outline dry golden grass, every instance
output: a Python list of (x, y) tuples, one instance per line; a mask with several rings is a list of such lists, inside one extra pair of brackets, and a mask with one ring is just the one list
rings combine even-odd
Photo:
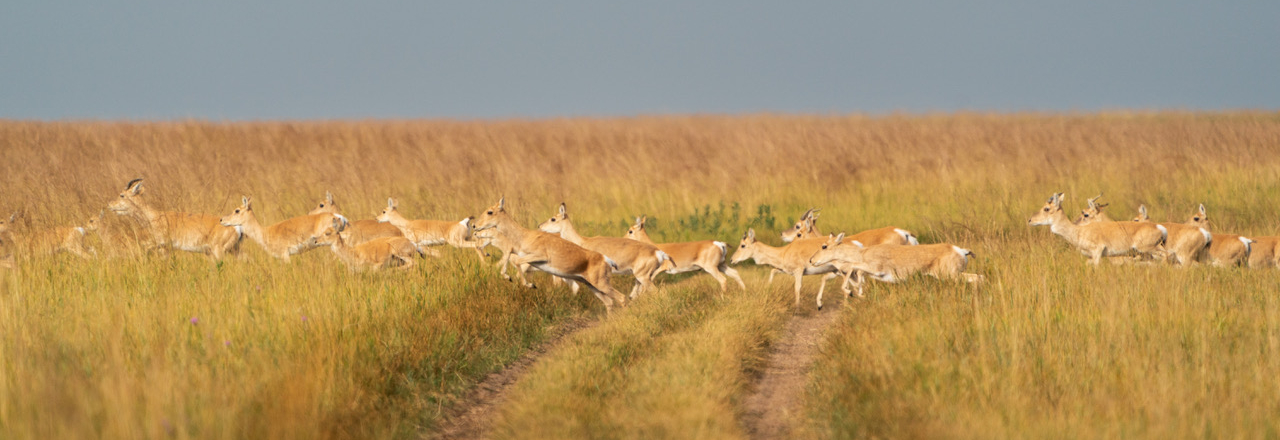
[[(852, 231), (891, 224), (914, 231), (923, 242), (952, 241), (978, 253), (970, 268), (989, 279), (979, 290), (929, 279), (871, 289), (870, 299), (852, 302), (826, 344), (807, 396), (805, 434), (815, 436), (1097, 437), (1264, 436), (1279, 431), (1269, 416), (1280, 410), (1276, 271), (1084, 266), (1083, 258), (1046, 230), (1026, 227), (1026, 219), (1053, 191), (1065, 191), (1072, 206), (1102, 190), (1116, 219), (1146, 202), (1155, 220), (1180, 220), (1197, 202), (1207, 204), (1216, 231), (1271, 236), (1280, 232), (1280, 113), (1150, 113), (806, 117), (774, 115), (476, 122), (415, 121), (216, 123), (0, 122), (0, 212), (24, 211), (17, 232), (76, 223), (97, 212), (134, 177), (146, 177), (150, 202), (163, 209), (223, 215), (250, 194), (263, 223), (305, 213), (326, 190), (333, 190), (350, 218), (369, 218), (394, 195), (407, 217), (453, 219), (472, 214), (505, 194), (517, 219), (530, 227), (568, 200), (584, 235), (619, 235), (634, 215), (649, 214), (651, 234), (659, 241), (716, 238), (733, 244), (748, 225), (774, 245), (786, 221), (810, 206), (821, 206), (824, 231)], [(583, 313), (602, 314), (598, 302), (557, 289), (529, 291), (513, 287), (461, 250), (409, 273), (350, 274), (324, 250), (281, 265), (246, 241), (246, 258), (215, 263), (191, 254), (82, 261), (69, 256), (18, 258), (19, 270), (0, 273), (0, 435), (7, 438), (97, 437), (278, 438), (410, 437), (434, 425), (439, 409), (478, 378), (542, 340), (548, 326)], [(580, 430), (528, 425), (529, 432), (612, 437), (737, 437), (735, 404), (785, 312), (785, 286), (760, 289), (761, 270), (751, 270), (748, 293), (717, 301), (718, 287), (707, 277), (680, 279), (615, 320), (596, 327), (550, 355), (531, 377), (559, 374), (555, 365), (603, 365), (606, 392), (523, 383), (498, 427), (501, 435), (557, 393), (574, 400)], [(723, 385), (709, 396), (678, 393), (684, 383)], [(612, 371), (596, 353), (626, 354), (622, 371)], [(644, 402), (628, 410), (615, 402)]]

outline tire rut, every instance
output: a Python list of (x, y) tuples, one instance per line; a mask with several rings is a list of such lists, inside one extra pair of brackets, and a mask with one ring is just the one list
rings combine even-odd
[(567, 336), (596, 325), (601, 321), (594, 319), (578, 318), (556, 328), (548, 339), (537, 347), (524, 354), (521, 358), (499, 371), (489, 375), (472, 389), (465, 398), (451, 408), (434, 431), (426, 435), (425, 438), (443, 440), (488, 438), (498, 409), (507, 397), (511, 386), (523, 378), (531, 366), (535, 364), (540, 358), (563, 342)]
[(817, 351), (826, 330), (832, 326), (840, 315), (841, 307), (837, 306), (797, 316), (790, 319), (769, 356), (766, 367), (751, 393), (744, 401), (744, 411), (741, 423), (749, 438), (758, 440), (790, 438), (794, 422), (799, 414), (802, 394)]

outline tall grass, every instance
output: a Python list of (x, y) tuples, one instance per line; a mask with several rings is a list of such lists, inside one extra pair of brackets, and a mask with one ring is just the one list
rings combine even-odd
[[(480, 122), (414, 121), (213, 123), (201, 122), (0, 122), (0, 210), (26, 213), (16, 233), (77, 222), (98, 211), (134, 177), (146, 177), (150, 202), (164, 209), (223, 215), (249, 194), (264, 224), (303, 213), (329, 189), (352, 218), (368, 218), (393, 195), (408, 217), (454, 219), (474, 213), (504, 194), (516, 219), (533, 226), (566, 200), (587, 235), (619, 235), (635, 215), (649, 215), (651, 235), (662, 241), (715, 238), (733, 244), (747, 226), (776, 245), (776, 232), (807, 207), (822, 206), (821, 228), (852, 231), (892, 224), (915, 231), (924, 242), (953, 241), (979, 253), (972, 267), (989, 278), (980, 289), (929, 280), (873, 288), (869, 299), (852, 301), (824, 349), (807, 396), (805, 434), (812, 436), (1258, 436), (1277, 431), (1266, 416), (1277, 411), (1275, 273), (1237, 269), (1083, 266), (1083, 258), (1045, 230), (1027, 228), (1026, 219), (1053, 191), (1067, 191), (1069, 205), (1103, 191), (1117, 219), (1146, 203), (1157, 220), (1183, 220), (1196, 203), (1207, 203), (1216, 231), (1274, 236), (1280, 183), (1280, 114), (1243, 112), (887, 116), (711, 116)], [(548, 327), (580, 314), (602, 314), (595, 300), (559, 289), (516, 289), (462, 251), (406, 272), (351, 274), (322, 249), (282, 265), (245, 242), (246, 257), (215, 263), (189, 253), (86, 261), (67, 256), (19, 258), (20, 270), (0, 273), (0, 436), (8, 438), (93, 437), (116, 438), (396, 438), (426, 431), (468, 385), (544, 338)], [(735, 437), (735, 402), (786, 312), (785, 286), (761, 289), (752, 274), (749, 292), (718, 302), (714, 282), (682, 279), (573, 341), (583, 348), (552, 353), (530, 377), (550, 377), (577, 358), (587, 368), (618, 361), (591, 353), (627, 354), (618, 371), (600, 366), (603, 393), (574, 393), (580, 423), (667, 437), (695, 428), (707, 436)], [(498, 431), (516, 436), (514, 421), (549, 407), (566, 388), (522, 384)], [(669, 414), (670, 407), (699, 410), (650, 424), (624, 420)], [(692, 396), (702, 380), (727, 387), (705, 397)]]

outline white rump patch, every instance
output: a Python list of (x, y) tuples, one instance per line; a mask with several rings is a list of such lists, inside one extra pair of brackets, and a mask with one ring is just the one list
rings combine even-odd
[(853, 240), (851, 243), (855, 245), (860, 248), (865, 247), (864, 244), (857, 240)]
[(953, 245), (952, 247), (954, 251), (960, 255), (960, 256), (965, 257), (971, 253), (971, 252), (965, 249)]
[(1245, 237), (1242, 236), (1238, 239), (1245, 244), (1246, 250), (1247, 253), (1251, 253), (1251, 244), (1255, 242), (1255, 241)]
[(609, 266), (614, 270), (618, 270), (618, 266), (617, 263), (608, 257), (604, 255), (604, 259)]
[(1167, 239), (1168, 232), (1166, 227), (1162, 225), (1156, 224), (1156, 228), (1161, 231), (1162, 235), (1163, 236)]
[(80, 235), (84, 235), (86, 234), (86, 230), (82, 227), (76, 227), (75, 229)]
[(918, 245), (919, 243), (916, 237), (908, 231), (901, 229), (896, 229), (895, 227), (895, 232), (904, 238), (903, 239), (907, 241), (909, 245)]
[(713, 244), (718, 247), (722, 250), (722, 254), (727, 254), (727, 244), (723, 242), (719, 241), (713, 241)]
[(659, 264), (661, 265), (664, 260), (670, 261), (672, 260), (669, 255), (661, 250), (657, 250), (655, 254), (657, 259), (658, 259)]
[(1212, 243), (1212, 234), (1207, 230), (1203, 228), (1199, 228), (1199, 230), (1205, 238), (1206, 240), (1206, 244)]
[(464, 218), (463, 220), (459, 222), (460, 225), (465, 226), (469, 226), (470, 217), (467, 218)]

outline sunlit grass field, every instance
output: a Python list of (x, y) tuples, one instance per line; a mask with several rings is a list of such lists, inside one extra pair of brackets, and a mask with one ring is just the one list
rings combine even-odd
[[(146, 178), (146, 200), (162, 209), (225, 215), (249, 194), (264, 225), (304, 213), (332, 190), (349, 218), (369, 218), (393, 195), (410, 218), (461, 219), (506, 196), (509, 211), (531, 228), (566, 202), (584, 234), (621, 235), (635, 215), (649, 215), (649, 232), (659, 242), (717, 238), (733, 246), (749, 226), (768, 244), (804, 209), (821, 206), (820, 228), (831, 233), (892, 225), (913, 231), (924, 242), (950, 242), (975, 251), (969, 270), (987, 277), (979, 288), (925, 277), (896, 285), (873, 284), (866, 298), (844, 301), (830, 282), (826, 303), (842, 314), (819, 349), (795, 435), (810, 438), (892, 437), (1039, 438), (1120, 437), (1263, 437), (1280, 435), (1280, 274), (1274, 269), (1108, 265), (1093, 267), (1045, 227), (1027, 227), (1026, 220), (1056, 190), (1069, 194), (1065, 206), (1082, 207), (1086, 198), (1103, 192), (1113, 218), (1129, 218), (1143, 202), (1157, 221), (1184, 221), (1198, 203), (1206, 203), (1215, 232), (1280, 236), (1280, 113), (974, 114), (901, 116), (698, 116), (481, 122), (397, 121), (216, 123), (196, 122), (0, 122), (0, 213), (23, 212), (14, 234), (78, 223), (98, 212), (135, 177)], [(604, 319), (601, 303), (534, 276), (540, 287), (531, 291), (506, 282), (468, 250), (448, 250), (408, 271), (352, 273), (322, 248), (283, 264), (246, 240), (243, 255), (216, 263), (196, 254), (146, 252), (104, 243), (90, 234), (103, 259), (17, 255), (18, 270), (0, 270), (0, 438), (414, 438), (428, 433), (473, 383), (546, 339), (555, 327), (577, 318)], [(741, 403), (788, 317), (812, 311), (817, 276), (806, 280), (803, 307), (793, 311), (789, 281), (765, 285), (767, 270), (745, 266), (746, 293), (732, 284), (724, 298), (709, 276), (659, 276), (661, 287), (605, 322), (571, 336), (535, 364), (492, 423), (497, 438), (741, 438)], [(108, 227), (127, 234), (133, 227), (108, 213)]]

